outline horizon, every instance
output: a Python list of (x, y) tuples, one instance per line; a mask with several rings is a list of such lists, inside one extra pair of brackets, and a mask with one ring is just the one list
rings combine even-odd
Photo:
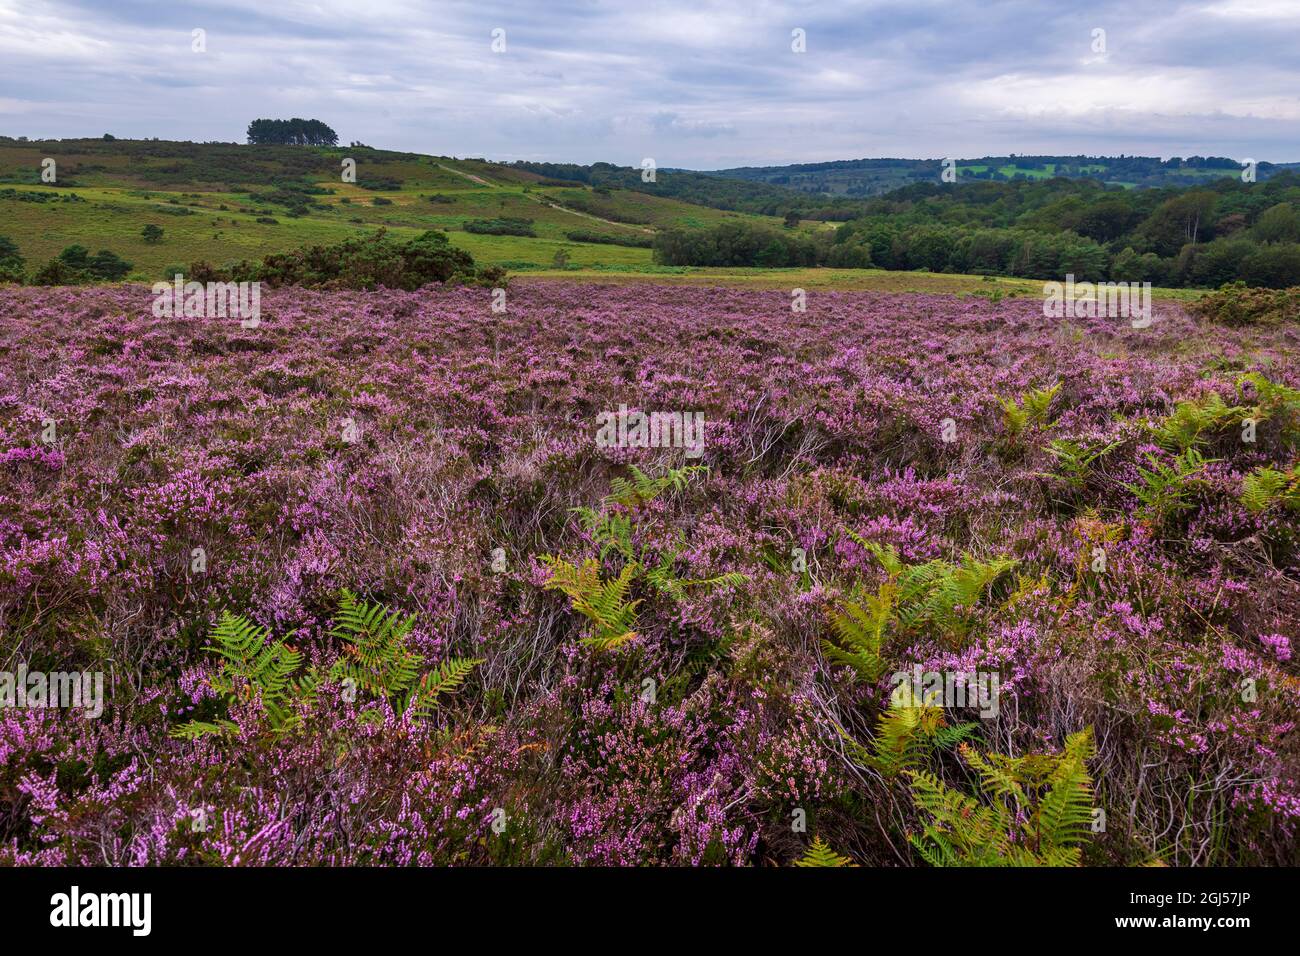
[[(756, 163), (733, 167), (698, 167), (668, 166), (660, 167), (660, 172), (716, 172), (737, 169), (775, 168), (819, 165), (838, 162), (848, 163), (891, 160), (941, 163), (946, 157), (904, 156), (903, 155), (842, 157), (793, 163), (777, 162)], [(1098, 159), (1132, 158), (1168, 160), (1174, 158), (1189, 159), (1234, 158), (1216, 156), (1212, 154), (1183, 154), (1153, 155), (1120, 153), (1066, 154), (1014, 152), (950, 157), (960, 164), (993, 158), (1045, 159), (1068, 156), (1075, 158)], [(362, 146), (380, 151), (434, 156), (462, 161), (479, 160), (500, 165), (507, 165), (514, 162), (539, 162), (535, 160), (508, 160), (490, 156), (428, 153), (366, 143)], [(169, 140), (158, 137), (124, 137), (107, 132), (117, 142), (165, 142), (197, 145), (257, 146), (247, 142), (220, 140)], [(85, 142), (102, 141), (105, 134), (42, 138), (24, 134), (12, 135), (0, 132), (0, 139), (31, 143), (56, 142)], [(588, 167), (603, 163), (634, 169), (637, 165), (596, 158), (585, 161), (571, 161), (573, 165)], [(1300, 160), (1285, 159), (1277, 160), (1255, 157), (1258, 163), (1283, 167), (1300, 165)], [(305, 146), (303, 148), (348, 148), (341, 143), (335, 147)]]
[(230, 142), (256, 115), (322, 117), (347, 141), (384, 142), (387, 149), (436, 155), (632, 166), (649, 156), (662, 168), (705, 170), (886, 158), (1066, 155), (1213, 156), (1286, 162), (1300, 154), (1300, 6), (1272, 0), (1148, 4), (1080, 3), (1049, 12), (1017, 0), (975, 10), (934, 3), (846, 3), (828, 11), (786, 1), (747, 11), (741, 4), (666, 2), (632, 8), (567, 0), (545, 11), (517, 11), (504, 4), (377, 2), (358, 7), (335, 0), (267, 10), (249, 0), (223, 5), (130, 3), (106, 10), (75, 1), (0, 0), (0, 51), (7, 64), (0, 124), (34, 138), (70, 138), (110, 116), (118, 138)]

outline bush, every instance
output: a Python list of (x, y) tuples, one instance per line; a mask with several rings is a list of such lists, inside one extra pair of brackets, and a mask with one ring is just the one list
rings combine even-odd
[(870, 245), (865, 242), (844, 242), (832, 244), (826, 256), (826, 265), (836, 268), (872, 268)]
[(608, 244), (639, 248), (651, 248), (653, 244), (653, 237), (649, 235), (623, 235), (600, 233), (582, 229), (566, 231), (565, 235), (570, 241), (598, 244)]
[(204, 262), (193, 262), (187, 275), (195, 281), (261, 281), (272, 287), (291, 285), (309, 288), (370, 290), (380, 287), (414, 290), (433, 282), (500, 283), (505, 275), (498, 270), (476, 271), (471, 255), (451, 246), (445, 233), (430, 230), (406, 242), (395, 241), (381, 228), (375, 233), (329, 246), (310, 246), (286, 253), (269, 255), (259, 263), (244, 262), (219, 270)]
[(401, 189), (403, 184), (400, 180), (391, 177), (381, 176), (367, 176), (364, 181), (360, 181), (356, 184), (361, 188), (374, 191), (397, 191)]
[(25, 260), (21, 255), (16, 244), (6, 236), (0, 236), (0, 282), (15, 282), (19, 283), (23, 282)]
[(1235, 280), (1240, 276), (1243, 262), (1259, 247), (1248, 241), (1239, 239), (1217, 240), (1207, 244), (1186, 247), (1178, 260), (1178, 273), (1184, 284), (1214, 288)]
[(499, 217), (501, 218), (467, 220), (464, 224), (464, 230), (471, 233), (493, 235), (510, 235), (532, 237), (537, 236), (532, 227), (533, 220), (519, 218)]
[(44, 286), (73, 285), (86, 284), (91, 281), (87, 273), (72, 267), (62, 260), (56, 258), (50, 260), (36, 272), (31, 281), (31, 285)]
[(1255, 224), (1253, 231), (1256, 241), (1263, 243), (1294, 243), (1300, 240), (1300, 220), (1293, 205), (1288, 202), (1282, 202), (1270, 207), (1261, 214)]
[(160, 227), (154, 224), (147, 224), (142, 230), (141, 234), (144, 241), (149, 244), (156, 244), (162, 241), (164, 230)]
[(1279, 290), (1252, 288), (1240, 280), (1223, 285), (1217, 292), (1207, 293), (1193, 304), (1192, 311), (1214, 322), (1228, 326), (1267, 325), (1300, 320), (1300, 287)]
[(129, 274), (133, 265), (107, 250), (101, 250), (92, 257), (84, 246), (73, 245), (66, 248), (54, 259), (41, 268), (32, 279), (33, 285), (76, 285), (102, 281), (108, 282), (121, 280)]
[(1170, 264), (1153, 253), (1138, 254), (1132, 247), (1127, 247), (1112, 260), (1110, 278), (1115, 281), (1132, 282), (1149, 282), (1159, 285), (1166, 285), (1171, 281)]

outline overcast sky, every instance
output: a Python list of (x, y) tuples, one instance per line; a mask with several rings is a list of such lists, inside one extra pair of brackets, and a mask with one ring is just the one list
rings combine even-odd
[[(322, 119), (346, 142), (445, 155), (637, 165), (648, 156), (660, 166), (711, 168), (888, 156), (934, 158), (1016, 153), (1214, 155), (1275, 161), (1300, 161), (1300, 0), (978, 2), (974, 0), (879, 2), (766, 2), (547, 0), (532, 2), (384, 0), (226, 0), (210, 3), (103, 0), (94, 3), (0, 0), (0, 134), (45, 137), (98, 135), (243, 142), (247, 123), (256, 117)], [(205, 30), (206, 52), (192, 51), (194, 29)], [(795, 29), (804, 31), (806, 52), (792, 50)], [(492, 51), (494, 30), (504, 30), (504, 52)]]

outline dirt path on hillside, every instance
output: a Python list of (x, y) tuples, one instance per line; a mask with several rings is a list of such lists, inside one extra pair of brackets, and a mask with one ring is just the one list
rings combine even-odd
[(436, 164), (441, 168), (452, 173), (468, 179), (478, 184), (492, 188), (497, 188), (497, 184), (492, 183), (475, 175), (440, 164)]
[(551, 208), (573, 215), (621, 228), (630, 228), (654, 236), (655, 230), (626, 223), (620, 223), (616, 221), (603, 218), (587, 213), (567, 208), (547, 199), (527, 194), (536, 201)]
[[(528, 198), (556, 210), (591, 220), (622, 228), (631, 228), (647, 234), (654, 235), (655, 230), (603, 218), (591, 214), (570, 209), (544, 198), (525, 193)], [(492, 183), (478, 176), (440, 164), (436, 164), (442, 169), (470, 180), (478, 184), (492, 188), (499, 188), (497, 184)]]

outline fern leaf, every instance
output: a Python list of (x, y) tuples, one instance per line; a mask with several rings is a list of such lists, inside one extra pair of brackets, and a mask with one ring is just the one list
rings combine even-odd
[(850, 858), (837, 853), (818, 836), (815, 836), (811, 845), (803, 857), (793, 864), (798, 867), (851, 867), (856, 865)]

